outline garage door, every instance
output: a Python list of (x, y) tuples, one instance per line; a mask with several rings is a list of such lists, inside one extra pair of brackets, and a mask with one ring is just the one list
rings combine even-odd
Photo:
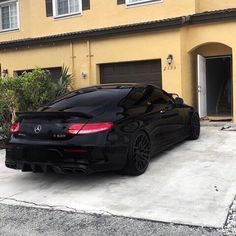
[(162, 60), (151, 60), (147, 61), (142, 61), (132, 62), (118, 63), (104, 64), (100, 65), (100, 79), (101, 83), (146, 83), (153, 84), (157, 86), (162, 87), (161, 61)]

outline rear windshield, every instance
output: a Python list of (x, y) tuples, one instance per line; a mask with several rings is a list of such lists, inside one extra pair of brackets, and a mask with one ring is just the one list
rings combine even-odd
[(105, 88), (107, 89), (101, 88), (90, 88), (88, 89), (82, 89), (75, 91), (72, 92), (48, 104), (44, 107), (41, 108), (40, 111), (80, 111), (84, 110), (84, 112), (88, 112), (94, 109), (96, 109), (100, 107), (112, 106), (119, 103), (119, 101), (125, 97), (129, 93), (131, 89), (129, 88), (118, 89), (110, 88)]

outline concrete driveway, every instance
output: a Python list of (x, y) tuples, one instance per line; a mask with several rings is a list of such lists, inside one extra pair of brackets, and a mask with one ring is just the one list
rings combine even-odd
[(90, 176), (72, 175), (44, 174), (23, 173), (5, 168), (4, 163), (4, 151), (1, 151), (0, 162), (0, 202), (8, 204), (32, 206), (66, 210), (73, 210), (81, 212), (100, 213), (116, 215), (160, 221), (194, 225), (216, 227), (222, 227), (226, 220), (229, 208), (233, 200), (236, 193), (236, 132), (222, 131), (215, 127), (203, 127), (201, 138), (196, 141), (187, 141), (153, 159), (148, 170), (144, 175), (137, 177), (128, 177), (110, 173), (100, 174), (95, 174)]

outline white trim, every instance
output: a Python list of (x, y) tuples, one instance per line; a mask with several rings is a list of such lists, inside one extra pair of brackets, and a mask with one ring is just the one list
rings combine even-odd
[(2, 7), (4, 5), (8, 5), (15, 2), (18, 2), (18, 0), (11, 0), (3, 2), (0, 3), (0, 7)]
[(76, 14), (72, 14), (60, 16), (54, 17), (54, 19), (55, 21), (60, 20), (64, 20), (77, 17), (80, 17), (84, 14), (80, 13), (74, 13)]
[(67, 18), (76, 16), (80, 16), (82, 14), (79, 12), (74, 12), (76, 13), (72, 13), (60, 15), (54, 16), (54, 19)]
[(56, 11), (57, 13), (56, 6), (56, 0), (51, 1), (53, 2), (53, 16), (55, 19), (56, 15)]
[(19, 1), (17, 0), (17, 7), (16, 5), (17, 11), (17, 29), (20, 29), (20, 10)]
[(152, 4), (161, 3), (164, 1), (162, 0), (139, 0), (136, 2), (128, 2), (133, 0), (125, 0), (126, 6), (128, 7), (132, 7), (141, 6), (148, 5)]
[(19, 31), (19, 28), (10, 28), (12, 29), (8, 29), (0, 30), (0, 34), (3, 33), (7, 33), (5, 32), (11, 33), (12, 32)]
[(232, 58), (232, 56), (230, 55), (227, 55), (223, 56), (213, 56), (205, 57), (207, 61), (208, 60), (215, 59), (228, 58)]
[[(79, 2), (79, 11), (65, 14), (58, 15), (58, 9), (57, 4), (58, 0), (53, 0), (53, 15), (54, 19), (69, 18), (67, 17), (73, 16), (77, 16), (82, 15), (82, 0), (78, 0)], [(69, 0), (68, 1), (68, 9), (69, 7)]]
[(198, 110), (200, 118), (203, 118), (207, 116), (207, 93), (206, 74), (206, 58), (198, 54), (197, 57), (197, 75), (198, 101)]

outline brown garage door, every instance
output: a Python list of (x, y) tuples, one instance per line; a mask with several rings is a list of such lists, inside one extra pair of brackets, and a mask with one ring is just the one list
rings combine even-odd
[(153, 84), (157, 86), (162, 87), (161, 61), (162, 60), (150, 60), (148, 61), (143, 61), (131, 62), (119, 63), (101, 64), (100, 67), (100, 80), (102, 84), (107, 83), (146, 83)]

